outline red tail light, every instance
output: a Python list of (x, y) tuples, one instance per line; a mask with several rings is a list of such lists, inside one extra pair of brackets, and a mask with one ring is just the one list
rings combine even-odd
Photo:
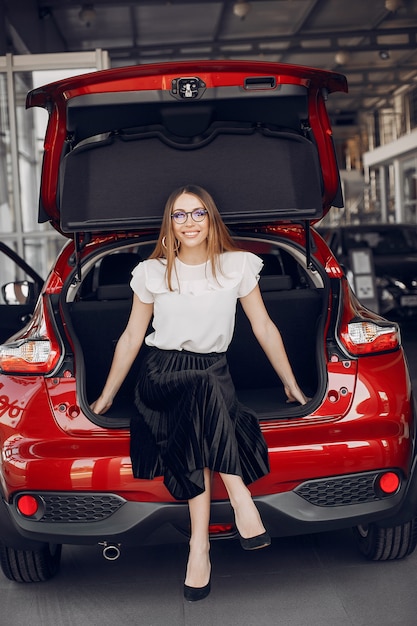
[(4, 372), (34, 373), (49, 373), (55, 366), (59, 357), (59, 352), (53, 348), (52, 342), (48, 339), (40, 338), (33, 339), (29, 338), (0, 345), (0, 370)]
[(17, 508), (20, 513), (26, 517), (32, 517), (38, 512), (39, 508), (39, 502), (34, 496), (30, 495), (23, 495), (18, 498), (17, 503)]
[(398, 490), (401, 482), (399, 477), (396, 473), (392, 472), (386, 472), (379, 477), (379, 487), (384, 494), (390, 495), (396, 493)]
[(51, 372), (55, 369), (59, 362), (61, 357), (61, 346), (53, 330), (53, 326), (49, 319), (49, 315), (44, 315), (43, 303), (39, 302), (32, 319), (28, 327), (21, 332), (20, 336), (16, 335), (9, 341), (0, 346), (0, 371), (8, 373), (46, 374)]
[(230, 535), (236, 532), (235, 526), (232, 524), (223, 523), (221, 523), (216, 524), (210, 524), (209, 527), (209, 533), (213, 536)]
[(395, 350), (400, 346), (400, 336), (399, 327), (393, 323), (378, 322), (370, 320), (357, 320), (343, 324), (340, 330), (340, 339), (351, 355), (367, 355)]

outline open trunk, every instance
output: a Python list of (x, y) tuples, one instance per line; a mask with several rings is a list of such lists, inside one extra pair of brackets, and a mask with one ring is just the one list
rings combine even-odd
[[(127, 322), (132, 300), (132, 292), (129, 285), (132, 269), (139, 261), (148, 257), (155, 242), (147, 242), (106, 251), (107, 255), (88, 259), (84, 262), (81, 282), (77, 288), (71, 287), (67, 290), (66, 320), (75, 349), (77, 368), (78, 394), (81, 402), (87, 404), (95, 400), (101, 391), (110, 367), (115, 345)], [(281, 331), (289, 358), (298, 381), (306, 394), (314, 398), (324, 382), (319, 380), (320, 360), (323, 356), (323, 330), (327, 305), (327, 290), (324, 276), (316, 269), (306, 270), (305, 249), (265, 236), (253, 237), (243, 236), (236, 238), (239, 245), (259, 255), (264, 261), (260, 282), (261, 291), (270, 315)], [(302, 410), (298, 404), (289, 406), (281, 383), (255, 338), (245, 315), (238, 304), (234, 337), (228, 352), (228, 362), (239, 398), (242, 402), (256, 410), (260, 418), (286, 417), (299, 415)], [(89, 415), (98, 424), (110, 427), (126, 426), (135, 408), (133, 403), (137, 369), (147, 347), (143, 347), (109, 412), (104, 416)]]
[[(132, 267), (149, 256), (154, 244), (139, 237), (159, 231), (165, 201), (173, 190), (191, 183), (203, 187), (214, 197), (225, 224), (236, 232), (240, 228), (242, 245), (266, 260), (260, 284), (268, 311), (280, 330), (298, 382), (307, 396), (323, 396), (325, 381), (318, 378), (324, 369), (323, 330), (326, 316), (328, 283), (324, 271), (307, 269), (310, 259), (302, 245), (290, 244), (285, 231), (279, 240), (279, 224), (295, 229), (319, 221), (331, 206), (343, 206), (339, 173), (325, 101), (330, 92), (347, 90), (345, 78), (340, 74), (296, 66), (267, 63), (202, 61), (180, 64), (147, 65), (88, 74), (59, 81), (30, 92), (26, 105), (46, 107), (50, 116), (45, 147), (41, 187), (39, 221), (50, 221), (61, 233), (90, 242), (109, 233), (125, 238), (125, 245), (82, 258), (82, 280), (69, 287), (63, 311), (74, 349), (78, 399), (85, 412), (103, 388), (117, 341), (127, 321), (133, 296), (128, 285)], [(288, 404), (281, 384), (254, 337), (246, 319), (238, 306), (235, 335), (228, 354), (229, 365), (239, 398), (264, 418), (305, 415), (305, 408)], [(138, 363), (135, 363), (107, 416), (88, 415), (98, 425), (113, 427), (127, 425), (134, 408), (132, 403)], [(276, 225), (275, 235), (248, 235), (265, 232), (272, 223)]]

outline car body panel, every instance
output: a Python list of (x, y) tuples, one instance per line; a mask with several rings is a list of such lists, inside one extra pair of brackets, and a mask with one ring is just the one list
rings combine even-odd
[[(410, 461), (410, 443), (414, 435), (410, 428), (412, 417), (409, 401), (411, 386), (405, 370), (403, 353), (374, 357), (374, 369), (358, 367), (357, 380), (346, 403), (347, 376), (343, 374), (327, 393), (327, 400), (334, 412), (330, 415), (322, 408), (300, 420), (262, 421), (261, 427), (268, 444), (272, 472), (253, 486), (254, 495), (267, 495), (272, 487), (278, 492), (300, 483), (307, 477), (314, 478), (325, 477), (329, 473), (340, 474), (346, 471), (364, 471), (379, 467), (397, 465), (406, 475)], [(143, 499), (159, 497), (164, 501), (173, 500), (163, 486), (156, 495), (154, 481), (141, 481), (132, 478), (130, 467), (128, 430), (95, 428), (76, 402), (75, 378), (25, 378), (26, 390), (22, 395), (22, 381), (15, 377), (8, 377), (2, 387), (3, 406), (1, 415), (3, 460), (2, 476), (9, 477), (3, 487), (7, 496), (23, 488), (57, 490), (66, 485), (78, 490), (102, 489), (116, 493), (140, 493)], [(223, 487), (216, 483), (214, 498), (225, 498)]]
[[(410, 460), (410, 441), (412, 437), (411, 385), (402, 349), (393, 353), (376, 355), (365, 361), (348, 358), (341, 359), (330, 351), (327, 366), (327, 387), (319, 406), (308, 415), (279, 421), (263, 419), (261, 425), (270, 452), (271, 474), (253, 484), (253, 494), (259, 496), (291, 489), (307, 478), (323, 478), (330, 473), (339, 474), (353, 469), (358, 472), (395, 465), (407, 476)], [(160, 480), (139, 482), (131, 476), (129, 453), (129, 434), (127, 429), (107, 429), (93, 423), (81, 406), (72, 362), (66, 361), (55, 375), (33, 377), (1, 376), (3, 407), (1, 418), (3, 457), (6, 461), (0, 475), (9, 477), (3, 485), (5, 498), (22, 489), (39, 489), (62, 490), (65, 485), (78, 490), (102, 490), (145, 501), (173, 501)], [(44, 299), (54, 295), (62, 286), (65, 271), (75, 271), (69, 265), (72, 248), (70, 243), (61, 253), (55, 268), (46, 282), (43, 294)], [(333, 277), (338, 266), (321, 239), (316, 236), (317, 253)], [(289, 226), (285, 235), (294, 241), (304, 241), (303, 227)], [(91, 254), (91, 248), (99, 248), (113, 238), (109, 235), (87, 246), (84, 254)], [(214, 499), (225, 499), (225, 491), (217, 479), (214, 483)], [(37, 324), (36, 315), (32, 323)]]

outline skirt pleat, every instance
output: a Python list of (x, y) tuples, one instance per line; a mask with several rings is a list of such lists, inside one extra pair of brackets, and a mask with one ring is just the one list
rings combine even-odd
[(151, 348), (144, 359), (136, 388), (135, 403), (139, 413), (131, 421), (131, 455), (133, 475), (137, 478), (151, 479), (163, 475), (165, 485), (174, 498), (181, 500), (193, 498), (204, 491), (204, 468), (219, 472), (241, 476), (247, 485), (269, 473), (268, 453), (266, 444), (261, 432), (256, 414), (238, 401), (227, 363), (226, 354), (196, 354), (183, 351), (168, 351)]

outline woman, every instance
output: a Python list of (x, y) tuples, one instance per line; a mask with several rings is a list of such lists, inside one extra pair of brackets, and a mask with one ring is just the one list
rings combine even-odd
[[(134, 268), (131, 285), (135, 295), (129, 321), (117, 344), (112, 365), (102, 393), (91, 407), (98, 414), (108, 410), (144, 341), (150, 348), (143, 362), (136, 390), (137, 417), (131, 423), (131, 454), (134, 477), (149, 478), (163, 475), (166, 487), (176, 499), (188, 500), (191, 525), (190, 548), (183, 594), (188, 601), (202, 600), (210, 591), (209, 525), (210, 507), (210, 476), (212, 471), (218, 471), (230, 498), (242, 547), (250, 550), (269, 546), (270, 540), (247, 486), (269, 472), (267, 448), (254, 413), (238, 402), (228, 368), (225, 354), (233, 334), (236, 304), (239, 299), (256, 337), (284, 386), (288, 400), (305, 404), (306, 400), (295, 379), (279, 332), (266, 311), (258, 285), (262, 261), (256, 255), (238, 249), (233, 242), (211, 196), (202, 188), (190, 185), (173, 192), (168, 199), (157, 244), (150, 258)], [(153, 316), (153, 332), (145, 338), (148, 325)]]

